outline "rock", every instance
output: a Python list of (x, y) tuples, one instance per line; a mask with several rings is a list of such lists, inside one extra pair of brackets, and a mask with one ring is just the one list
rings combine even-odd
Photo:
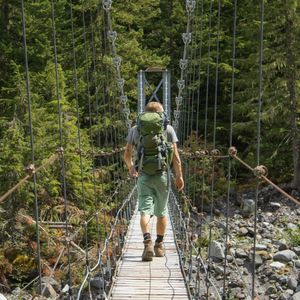
[(242, 202), (242, 208), (241, 212), (242, 216), (246, 218), (250, 217), (254, 214), (255, 208), (255, 201), (251, 199), (243, 199)]
[(286, 265), (280, 262), (273, 262), (270, 264), (270, 268), (271, 267), (275, 269), (280, 269), (284, 267)]
[(295, 267), (300, 268), (300, 260), (296, 260), (298, 261), (295, 261)]
[(293, 231), (297, 230), (298, 228), (298, 226), (297, 225), (292, 223), (288, 223), (287, 228)]
[(244, 260), (239, 258), (238, 259), (237, 257), (236, 262), (238, 266), (243, 266), (244, 264)]
[(248, 233), (248, 229), (244, 227), (243, 227), (239, 229), (239, 235), (242, 236), (246, 236)]
[(297, 247), (293, 247), (292, 250), (298, 255), (300, 255), (300, 247), (299, 246)]
[(290, 250), (282, 250), (284, 251), (280, 251), (275, 254), (273, 258), (276, 261), (288, 262), (292, 261), (295, 256), (296, 258), (296, 253)]
[(224, 275), (224, 267), (218, 266), (217, 265), (214, 269), (216, 273), (216, 274), (220, 275)]
[(281, 208), (281, 204), (277, 202), (270, 202), (270, 207), (274, 210), (279, 210), (277, 209)]
[(295, 278), (291, 277), (288, 279), (287, 285), (290, 289), (294, 291), (294, 289), (295, 291), (298, 285), (298, 282)]
[(229, 255), (227, 255), (227, 262), (229, 262), (229, 263), (233, 261), (233, 256)]
[(239, 258), (247, 258), (248, 256), (248, 255), (245, 251), (244, 249), (238, 248), (240, 249), (236, 249), (235, 254), (236, 257)]
[(268, 260), (272, 258), (269, 252), (267, 251), (257, 251), (256, 254), (260, 255), (263, 260)]
[(219, 259), (223, 259), (225, 258), (224, 249), (224, 245), (216, 241), (213, 241), (210, 245), (210, 253), (211, 257)]
[(300, 300), (300, 292), (295, 293), (292, 297), (292, 300)]
[(281, 294), (279, 300), (290, 300), (291, 299), (291, 295), (289, 293), (285, 292)]
[(280, 240), (274, 240), (273, 243), (274, 245), (278, 246), (279, 251), (285, 250), (289, 247), (287, 247), (287, 243), (286, 240), (282, 239)]
[(271, 295), (276, 293), (277, 291), (276, 287), (272, 285), (268, 287), (267, 286), (266, 293), (267, 295)]
[(41, 278), (42, 283), (49, 284), (54, 288), (56, 292), (59, 292), (61, 290), (61, 286), (54, 278), (46, 276), (45, 276)]
[[(260, 255), (256, 253), (255, 254), (255, 266), (256, 268), (262, 265), (263, 263), (263, 261)], [(251, 264), (253, 263), (253, 255), (251, 254), (249, 258), (250, 258)]]
[(267, 250), (267, 246), (262, 244), (257, 244), (255, 247), (256, 250), (259, 251), (266, 251)]
[(281, 276), (278, 280), (279, 284), (282, 286), (282, 285), (286, 285), (288, 281), (288, 280), (287, 276)]
[(249, 227), (248, 230), (248, 235), (249, 233), (251, 237), (253, 237), (255, 233), (254, 228), (253, 227)]
[(92, 287), (99, 290), (100, 288), (100, 290), (104, 290), (104, 278), (100, 277), (95, 277), (90, 280), (91, 287)]
[(69, 286), (70, 285), (66, 284), (61, 291), (62, 294), (64, 294), (68, 292), (69, 290)]
[(0, 300), (7, 300), (7, 299), (4, 295), (0, 293)]
[(44, 290), (44, 296), (51, 299), (56, 299), (58, 296), (55, 290), (52, 286), (52, 285), (46, 283), (42, 283), (42, 290)]

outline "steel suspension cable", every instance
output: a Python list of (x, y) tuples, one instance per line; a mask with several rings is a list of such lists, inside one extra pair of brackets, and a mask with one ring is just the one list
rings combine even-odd
[(204, 138), (204, 148), (206, 151), (207, 147), (207, 133), (208, 113), (208, 100), (209, 96), (210, 76), (210, 62), (211, 42), (211, 38), (212, 10), (212, 3), (213, 1), (212, 0), (210, 1), (209, 16), (209, 24), (208, 26), (209, 28), (207, 44), (208, 42), (208, 48), (207, 55), (208, 59), (207, 66), (207, 76), (206, 87), (205, 106), (205, 119)]
[(112, 24), (112, 20), (111, 16), (110, 11), (112, 7), (112, 0), (102, 0), (102, 3), (104, 11), (106, 12), (108, 29), (107, 36), (107, 37), (111, 42), (113, 59), (113, 63), (117, 74), (117, 85), (119, 89), (120, 97), (120, 101), (123, 106), (123, 113), (126, 125), (128, 129), (131, 127), (132, 122), (129, 117), (130, 117), (130, 110), (128, 106), (128, 98), (124, 91), (124, 87), (125, 81), (121, 74), (121, 61), (122, 63), (121, 57), (118, 56), (116, 46), (117, 32), (113, 30)]
[[(26, 20), (25, 13), (24, 0), (21, 0), (22, 14), (22, 25), (23, 37), (24, 57), (25, 61), (26, 83), (26, 87), (27, 99), (28, 111), (29, 125), (30, 135), (31, 157), (31, 162), (34, 168), (35, 162), (35, 150), (34, 139), (32, 119), (31, 100), (30, 80), (29, 76), (28, 55), (27, 47), (26, 28)], [(41, 259), (40, 242), (39, 219), (39, 209), (37, 191), (37, 182), (36, 173), (37, 172), (33, 171), (33, 191), (34, 195), (35, 217), (36, 227), (37, 249), (37, 253), (36, 260), (39, 277), (39, 294), (42, 290), (42, 284)]]
[[(89, 62), (87, 44), (86, 29), (85, 14), (85, 10), (82, 6), (82, 15), (83, 33), (84, 51), (84, 55), (85, 59), (84, 60), (86, 75), (86, 90), (88, 101), (89, 128), (90, 141), (91, 147), (92, 170), (93, 178), (93, 182), (94, 204), (96, 211), (98, 207), (98, 201), (96, 185), (96, 175), (95, 158), (94, 143), (93, 132), (92, 109), (91, 100), (90, 83), (89, 66)], [(100, 232), (98, 214), (95, 215), (97, 236), (98, 242), (100, 239)], [(90, 276), (90, 263), (87, 256), (86, 266), (87, 268), (87, 276)], [(97, 267), (100, 257), (99, 244), (98, 246), (98, 259), (96, 267)], [(89, 290), (90, 288), (90, 282), (89, 284)], [(82, 5), (84, 2), (82, 0)], [(87, 223), (84, 225), (87, 226)], [(87, 233), (87, 228), (86, 231)]]
[[(96, 74), (97, 74), (96, 58), (95, 39), (95, 35), (92, 14), (90, 11), (91, 36), (92, 56), (93, 73), (93, 77), (95, 89), (95, 94), (96, 114), (96, 124), (99, 129), (99, 102), (98, 93), (96, 89), (98, 85), (97, 78)], [(99, 258), (101, 252), (100, 243), (101, 242), (100, 229), (98, 214), (97, 213), (96, 217), (97, 241), (98, 255)], [(98, 199), (95, 195), (94, 200), (95, 209), (98, 209)], [(94, 183), (96, 186), (96, 178), (94, 178)], [(99, 16), (99, 12), (97, 8), (97, 16)], [(95, 160), (95, 154), (93, 154), (93, 160)], [(94, 143), (92, 146), (92, 150), (94, 150)], [(95, 177), (95, 174), (93, 174), (93, 177)], [(95, 168), (94, 163), (93, 166)], [(100, 146), (99, 144), (98, 147)]]
[[(234, 107), (235, 85), (235, 74), (236, 52), (236, 48), (237, 26), (237, 0), (235, 0), (234, 3), (233, 31), (232, 54), (232, 66), (231, 89), (231, 94), (230, 125), (229, 144), (232, 148), (233, 136), (233, 127)], [(228, 161), (228, 186), (227, 190), (226, 211), (226, 224), (225, 235), (226, 233), (225, 242), (225, 254), (224, 267), (223, 290), (223, 300), (227, 299), (226, 298), (226, 284), (227, 274), (226, 276), (227, 268), (228, 242), (229, 238), (229, 205), (230, 201), (231, 183), (231, 178), (232, 158), (230, 157)]]
[(83, 162), (82, 153), (81, 131), (80, 116), (79, 99), (78, 84), (77, 63), (76, 52), (75, 37), (74, 28), (73, 9), (73, 5), (72, 0), (70, 2), (71, 31), (72, 35), (72, 42), (73, 64), (73, 77), (75, 97), (76, 102), (77, 122), (77, 135), (78, 147), (78, 151), (80, 162), (80, 167), (81, 189), (81, 199), (83, 208), (84, 220), (84, 231), (85, 251), (85, 263), (87, 267), (89, 264), (88, 242), (87, 221), (86, 202), (84, 188)]
[[(259, 83), (258, 100), (257, 123), (257, 151), (256, 155), (257, 161), (257, 166), (261, 165), (260, 164), (260, 159), (261, 137), (261, 122), (262, 106), (263, 84), (263, 49), (264, 27), (264, 0), (261, 0), (260, 24), (259, 49)], [(255, 297), (255, 272), (256, 244), (257, 222), (257, 216), (258, 202), (259, 194), (260, 178), (257, 179), (256, 190), (255, 204), (254, 221), (254, 239), (253, 243), (254, 243), (253, 249), (252, 280), (252, 299), (256, 298)]]
[(69, 239), (68, 218), (68, 214), (67, 210), (68, 206), (67, 197), (66, 186), (65, 165), (65, 161), (63, 145), (62, 123), (62, 119), (61, 100), (59, 89), (60, 84), (58, 70), (57, 46), (56, 37), (55, 14), (55, 10), (53, 0), (51, 0), (52, 30), (53, 37), (54, 59), (55, 67), (56, 89), (56, 96), (58, 104), (58, 114), (59, 136), (59, 150), (61, 162), (61, 170), (62, 174), (61, 175), (64, 204), (65, 224), (65, 230), (67, 249), (68, 273), (68, 283), (70, 288), (69, 291), (69, 298), (73, 297), (72, 296), (72, 284), (71, 271), (70, 262), (71, 264), (70, 255), (70, 243)]
[[(220, 28), (221, 6), (221, 0), (218, 0), (217, 34), (217, 40), (216, 59), (215, 82), (214, 106), (213, 137), (213, 148), (215, 151), (216, 145), (216, 129), (217, 115), (218, 95), (219, 73), (219, 56), (220, 32)], [(210, 276), (211, 266), (212, 261), (211, 258), (211, 253), (212, 231), (212, 225), (211, 223), (214, 217), (214, 199), (215, 177), (215, 159), (213, 156), (212, 163), (212, 170), (211, 189), (211, 193), (210, 214), (209, 237), (208, 260), (209, 269), (208, 276)], [(208, 298), (209, 290), (209, 286), (207, 286), (207, 296)]]
[(180, 65), (181, 73), (180, 78), (177, 82), (178, 89), (178, 93), (176, 97), (176, 109), (174, 112), (174, 128), (176, 132), (178, 131), (180, 114), (180, 109), (183, 102), (183, 98), (182, 94), (185, 89), (186, 85), (186, 82), (184, 78), (186, 69), (187, 69), (188, 65), (187, 53), (188, 49), (188, 45), (191, 43), (192, 39), (192, 33), (190, 32), (191, 20), (194, 10), (195, 10), (196, 2), (195, 0), (186, 0), (187, 23), (186, 28), (186, 32), (182, 34), (182, 38), (184, 43), (183, 57), (180, 61)]

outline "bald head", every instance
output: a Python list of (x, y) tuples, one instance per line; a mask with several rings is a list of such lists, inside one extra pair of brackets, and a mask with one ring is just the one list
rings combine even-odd
[(147, 112), (164, 112), (164, 109), (161, 103), (157, 102), (150, 102), (146, 105), (145, 110)]

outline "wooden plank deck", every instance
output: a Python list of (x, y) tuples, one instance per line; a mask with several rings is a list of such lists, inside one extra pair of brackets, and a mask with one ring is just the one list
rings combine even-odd
[[(139, 224), (140, 220), (140, 215), (137, 211), (133, 217), (130, 224), (127, 241), (125, 245), (123, 258), (119, 265), (115, 282), (109, 299), (114, 300), (118, 300), (133, 299), (137, 300), (154, 299), (175, 299), (189, 299), (184, 280), (181, 271), (177, 252), (171, 225), (169, 220), (168, 229), (164, 240), (164, 244), (166, 253), (165, 257), (154, 257), (152, 262), (142, 262), (141, 257), (143, 250), (142, 236)], [(155, 229), (156, 223), (156, 218), (154, 217), (150, 220), (152, 239), (156, 239), (156, 233)]]

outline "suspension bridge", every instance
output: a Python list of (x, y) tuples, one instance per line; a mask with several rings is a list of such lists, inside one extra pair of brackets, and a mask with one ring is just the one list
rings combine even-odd
[[(217, 149), (216, 129), (217, 125), (219, 56), (220, 52), (220, 30), (221, 0), (218, 1), (216, 20), (217, 38), (212, 42), (210, 31), (212, 24), (214, 2), (210, 0), (208, 27), (208, 58), (214, 46), (215, 71), (214, 94), (211, 98), (211, 64), (204, 65), (202, 61), (202, 42), (200, 38), (200, 53), (193, 52), (193, 32), (202, 29), (203, 1), (185, 0), (186, 30), (182, 35), (183, 46), (182, 57), (179, 62), (180, 76), (177, 82), (178, 90), (175, 103), (171, 103), (171, 76), (168, 70), (152, 68), (137, 73), (137, 113), (141, 112), (148, 101), (158, 101), (162, 98), (162, 103), (180, 139), (180, 153), (185, 172), (186, 193), (178, 193), (172, 185), (169, 202), (169, 227), (164, 241), (165, 257), (154, 258), (152, 262), (141, 262), (143, 242), (139, 227), (139, 215), (136, 208), (137, 193), (134, 179), (129, 178), (123, 164), (124, 137), (132, 124), (129, 98), (125, 92), (125, 82), (121, 70), (122, 61), (117, 48), (117, 33), (114, 29), (111, 15), (113, 2), (109, 0), (103, 0), (96, 13), (102, 10), (105, 17), (104, 36), (107, 41), (106, 48), (110, 51), (119, 102), (115, 108), (108, 100), (104, 103), (110, 114), (117, 114), (124, 128), (112, 128), (105, 136), (106, 143), (101, 145), (100, 137), (94, 134), (95, 126), (100, 118), (97, 73), (102, 71), (97, 68), (95, 43), (97, 32), (96, 26), (87, 34), (86, 28), (87, 12), (82, 11), (82, 31), (85, 72), (84, 79), (87, 83), (85, 98), (88, 103), (87, 121), (85, 125), (90, 139), (90, 151), (83, 148), (81, 130), (80, 83), (73, 14), (74, 4), (70, 1), (70, 29), (72, 33), (73, 80), (77, 119), (77, 140), (76, 155), (80, 170), (79, 174), (81, 185), (77, 198), (81, 200), (81, 215), (75, 223), (74, 216), (79, 209), (69, 202), (68, 171), (66, 167), (66, 156), (70, 155), (65, 149), (65, 122), (58, 57), (56, 26), (56, 3), (51, 0), (51, 13), (55, 75), (55, 94), (57, 102), (58, 128), (58, 146), (49, 158), (43, 158), (36, 167), (35, 141), (32, 114), (32, 98), (30, 82), (30, 66), (28, 59), (26, 17), (26, 1), (22, 0), (23, 49), (26, 72), (26, 93), (31, 154), (30, 162), (25, 169), (26, 175), (0, 197), (0, 204), (6, 203), (20, 189), (30, 183), (34, 206), (33, 216), (19, 214), (19, 220), (34, 227), (36, 240), (32, 252), (32, 258), (36, 266), (36, 277), (23, 287), (24, 291), (37, 287), (37, 294), (62, 299), (209, 299), (260, 299), (261, 291), (257, 287), (256, 269), (257, 251), (258, 194), (262, 182), (266, 182), (296, 205), (300, 205), (299, 200), (284, 191), (269, 179), (267, 168), (261, 164), (260, 153), (263, 80), (264, 1), (261, 1), (260, 26), (259, 36), (260, 44), (257, 82), (259, 86), (257, 106), (257, 166), (251, 166), (241, 158), (233, 144), (233, 135), (237, 18), (238, 2), (233, 0), (232, 23), (233, 28), (230, 127), (230, 134), (227, 153), (223, 153)], [(244, 293), (240, 298), (232, 294), (228, 273), (228, 258), (233, 249), (230, 230), (231, 175), (233, 161), (249, 170), (256, 182), (256, 195), (253, 219), (253, 236), (250, 279), (244, 280), (242, 268), (236, 263), (231, 271), (241, 276)], [(41, 214), (39, 174), (55, 165), (60, 169), (60, 218), (55, 220)], [(227, 188), (223, 222), (218, 221), (215, 215), (216, 171), (221, 163), (227, 165)], [(205, 69), (207, 81), (204, 93), (205, 120), (202, 144), (185, 143), (194, 134), (196, 139), (200, 137), (199, 129), (200, 93), (188, 88), (199, 78)], [(89, 188), (93, 190), (94, 199), (86, 199), (86, 179), (84, 161), (88, 154), (92, 163), (89, 173), (93, 179)], [(213, 142), (208, 145), (208, 101), (213, 97)], [(215, 227), (223, 228), (219, 240), (223, 254), (218, 258), (212, 250), (214, 240), (213, 231)], [(114, 188), (108, 191), (105, 203), (100, 202), (98, 196), (106, 182), (106, 176), (112, 180)], [(147, 77), (153, 73), (159, 73), (161, 80), (148, 97), (145, 90), (154, 88)], [(51, 294), (52, 279), (61, 280), (62, 285), (59, 293)], [(215, 278), (215, 259), (221, 259), (222, 279)], [(51, 263), (45, 258), (50, 256), (44, 248), (51, 245), (56, 250), (51, 257)], [(99, 168), (109, 166), (112, 173), (99, 174)], [(200, 28), (195, 28), (194, 15), (200, 16)], [(204, 201), (209, 198), (209, 211), (204, 211)], [(154, 217), (150, 222), (154, 235), (155, 221)], [(201, 61), (196, 65), (191, 65), (194, 60)], [(110, 98), (108, 91), (104, 91), (105, 97)], [(196, 191), (198, 183), (201, 192)], [(88, 209), (88, 203), (94, 208)]]

